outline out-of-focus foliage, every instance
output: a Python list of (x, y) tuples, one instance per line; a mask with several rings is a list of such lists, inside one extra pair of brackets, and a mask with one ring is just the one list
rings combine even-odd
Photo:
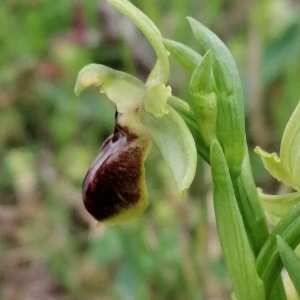
[[(96, 226), (96, 222), (84, 211), (81, 198), (81, 184), (89, 165), (97, 153), (102, 142), (112, 131), (114, 123), (114, 108), (96, 89), (82, 93), (80, 99), (75, 97), (73, 90), (78, 71), (87, 63), (101, 63), (146, 79), (155, 62), (155, 56), (145, 39), (130, 21), (123, 17), (101, 0), (82, 1), (40, 0), (5, 0), (0, 2), (0, 298), (4, 300), (21, 299), (81, 299), (92, 300), (125, 299), (230, 299), (231, 289), (221, 257), (212, 212), (210, 169), (200, 160), (197, 176), (185, 200), (179, 199), (170, 173), (157, 150), (152, 152), (146, 163), (146, 173), (151, 205), (141, 217), (125, 226)], [(185, 16), (189, 15), (200, 21), (219, 35), (230, 49), (238, 65), (243, 82), (246, 105), (246, 126), (255, 178), (264, 191), (275, 194), (282, 187), (265, 172), (259, 158), (252, 154), (255, 144), (270, 152), (278, 150), (280, 138), (286, 123), (300, 98), (300, 4), (295, 0), (232, 1), (226, 0), (171, 0), (132, 1), (154, 21), (165, 37), (179, 41), (199, 50)], [(171, 83), (175, 95), (190, 101), (188, 97), (189, 75), (171, 58)]]

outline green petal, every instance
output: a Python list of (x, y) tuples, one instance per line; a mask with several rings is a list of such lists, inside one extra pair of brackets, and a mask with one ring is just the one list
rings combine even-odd
[(299, 167), (300, 159), (300, 102), (296, 108), (289, 120), (283, 134), (282, 140), (281, 144), (280, 155), (284, 168), (291, 173), (292, 173), (298, 188), (300, 188), (300, 181), (299, 177), (300, 173), (300, 165)]
[(274, 153), (270, 154), (264, 151), (259, 147), (256, 147), (254, 151), (262, 158), (265, 167), (273, 177), (274, 177), (279, 181), (281, 181), (290, 186), (295, 187), (295, 185), (292, 176), (288, 170), (286, 170), (280, 159), (277, 155), (278, 154)]
[(119, 113), (125, 113), (139, 107), (142, 103), (145, 92), (145, 86), (143, 82), (136, 78), (126, 73), (118, 71), (102, 65), (92, 64), (86, 66), (79, 72), (76, 83), (75, 88), (75, 94), (78, 95), (85, 89), (90, 86), (101, 86), (100, 93), (105, 93), (110, 100), (116, 104)]
[(157, 118), (150, 114), (144, 111), (143, 116), (143, 122), (152, 137), (153, 140), (161, 151), (163, 157), (170, 168), (178, 187), (179, 193), (182, 197), (184, 195), (185, 191), (191, 184), (194, 178), (196, 169), (197, 159), (197, 154), (194, 140), (190, 132), (185, 123), (178, 113), (170, 106), (168, 105), (169, 113), (159, 118)]
[(146, 93), (144, 99), (144, 107), (146, 111), (152, 113), (154, 116), (159, 117), (163, 116), (163, 115), (168, 113), (168, 111), (167, 106), (166, 108), (168, 98), (171, 96), (171, 88), (170, 86), (166, 86), (162, 83), (157, 83), (159, 84), (154, 83), (158, 73), (159, 72), (160, 64), (159, 60), (158, 60), (150, 74), (147, 80), (146, 85), (147, 88)]
[(144, 99), (144, 107), (146, 111), (152, 113), (155, 117), (160, 117), (168, 113), (169, 111), (167, 107), (167, 101), (168, 99), (171, 95), (171, 88), (172, 87), (168, 86), (167, 87), (162, 83), (159, 84), (150, 86), (147, 90)]
[(277, 217), (281, 218), (282, 217), (294, 206), (299, 203), (300, 203), (300, 192), (293, 192), (295, 193), (291, 193), (283, 195), (269, 195), (261, 193), (259, 193), (259, 198), (263, 208), (270, 214)]

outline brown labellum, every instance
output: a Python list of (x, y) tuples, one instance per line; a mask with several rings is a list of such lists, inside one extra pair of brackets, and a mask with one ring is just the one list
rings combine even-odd
[(106, 139), (98, 155), (90, 167), (84, 180), (82, 192), (85, 207), (92, 216), (99, 221), (107, 221), (111, 223), (122, 223), (128, 221), (143, 211), (148, 206), (148, 196), (145, 183), (144, 166), (144, 162), (151, 146), (151, 141), (147, 135), (141, 137), (129, 132), (128, 128), (123, 128), (116, 123), (114, 134)]

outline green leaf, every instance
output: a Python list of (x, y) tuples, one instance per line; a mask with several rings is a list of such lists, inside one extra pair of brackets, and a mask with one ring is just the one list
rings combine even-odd
[(193, 181), (195, 175), (197, 159), (197, 153), (193, 137), (184, 121), (176, 111), (172, 107), (168, 105), (169, 113), (159, 118), (154, 117), (151, 113), (143, 112), (143, 121), (153, 140), (161, 151), (163, 157), (170, 168), (178, 187), (179, 193), (182, 197), (187, 189)]
[(232, 283), (236, 298), (242, 300), (261, 300), (265, 299), (263, 283), (258, 276), (252, 251), (248, 241), (246, 233), (236, 200), (228, 168), (223, 151), (216, 139), (211, 143), (211, 164), (213, 184), (213, 193), (215, 213), (218, 233), (224, 258)]
[(256, 263), (257, 271), (260, 277), (263, 281), (265, 286), (266, 298), (271, 300), (272, 293), (274, 290), (274, 285), (277, 281), (280, 275), (283, 265), (279, 256), (277, 246), (277, 242), (276, 235), (282, 236), (292, 247), (296, 247), (300, 241), (300, 204), (298, 204), (289, 211), (289, 213), (282, 217), (279, 223), (275, 226), (273, 230), (270, 234), (261, 251), (257, 259)]
[(244, 158), (246, 146), (245, 133), (243, 95), (241, 85), (241, 83), (235, 62), (229, 50), (224, 44), (216, 35), (203, 25), (192, 18), (188, 18), (195, 37), (205, 51), (211, 50), (213, 54), (213, 69), (214, 77), (217, 89), (217, 105), (218, 109), (217, 120), (217, 137), (223, 148), (227, 163), (231, 174), (236, 177), (241, 173), (241, 166)]
[(285, 241), (281, 236), (277, 235), (277, 244), (280, 256), (285, 267), (288, 272), (291, 279), (299, 296), (300, 296), (300, 260), (297, 256), (292, 249)]
[(217, 102), (215, 93), (213, 87), (214, 82), (212, 75), (212, 54), (210, 49), (203, 58), (202, 62), (198, 65), (193, 74), (190, 83), (190, 91), (194, 112), (195, 117), (201, 134), (207, 146), (210, 146), (211, 142), (216, 138), (216, 130), (217, 108)]
[(264, 151), (259, 147), (256, 147), (254, 151), (262, 158), (265, 167), (273, 177), (274, 177), (279, 181), (281, 181), (290, 186), (295, 187), (295, 186), (292, 175), (289, 171), (290, 170), (286, 169), (281, 160), (277, 155), (278, 154), (274, 153), (270, 154)]
[(200, 64), (202, 60), (202, 56), (192, 49), (185, 45), (181, 43), (172, 40), (164, 39), (163, 38), (163, 43), (166, 48), (171, 54), (183, 67), (185, 69), (192, 75), (194, 71), (198, 64)]
[(261, 201), (262, 206), (267, 213), (272, 215), (273, 216), (281, 218), (282, 217), (294, 206), (299, 203), (300, 203), (300, 192), (293, 192), (295, 193), (291, 193), (282, 195), (266, 195), (268, 194), (259, 193), (260, 203)]

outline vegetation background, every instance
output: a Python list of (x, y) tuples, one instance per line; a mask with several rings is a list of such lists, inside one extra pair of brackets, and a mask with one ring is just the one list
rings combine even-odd
[[(179, 200), (172, 177), (157, 149), (153, 148), (146, 164), (147, 182), (151, 205), (141, 217), (125, 226), (98, 226), (84, 210), (81, 198), (81, 184), (89, 165), (98, 152), (103, 141), (112, 131), (114, 124), (114, 108), (97, 89), (91, 89), (76, 99), (73, 90), (78, 71), (89, 62), (98, 63), (129, 72), (145, 80), (154, 64), (155, 55), (145, 38), (132, 23), (101, 0), (1, 0), (0, 5), (0, 300), (108, 300), (193, 299), (221, 300), (230, 299), (230, 285), (222, 259), (213, 219), (210, 169), (201, 159), (195, 180), (186, 198)], [(134, 4), (152, 18), (166, 38), (178, 40), (201, 52), (185, 18), (189, 14), (218, 34), (228, 46), (237, 62), (243, 82), (248, 139), (253, 169), (257, 183), (266, 192), (274, 194), (286, 189), (266, 173), (259, 158), (252, 152), (256, 144), (269, 151), (278, 151), (284, 126), (300, 98), (300, 0), (134, 0)], [(171, 58), (171, 84), (174, 94), (189, 101), (188, 87), (189, 75)]]

